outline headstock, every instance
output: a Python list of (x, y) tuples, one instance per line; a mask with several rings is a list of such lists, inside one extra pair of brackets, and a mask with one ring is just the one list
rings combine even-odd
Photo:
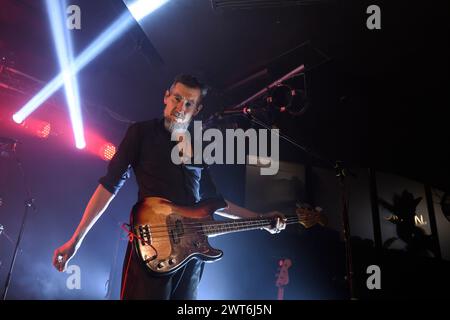
[(276, 285), (279, 288), (284, 286), (288, 284), (289, 282), (289, 277), (288, 270), (292, 265), (291, 259), (285, 258), (279, 261), (279, 270), (277, 274)]
[(314, 225), (318, 224), (322, 226), (327, 226), (328, 222), (328, 218), (322, 213), (323, 209), (319, 207), (312, 208), (310, 205), (306, 204), (297, 203), (296, 213), (298, 217), (299, 221), (305, 228), (309, 228), (314, 226)]

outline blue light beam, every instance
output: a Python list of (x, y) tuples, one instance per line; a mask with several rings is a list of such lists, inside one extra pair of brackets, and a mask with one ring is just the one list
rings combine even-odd
[(63, 79), (65, 90), (66, 100), (69, 110), (76, 147), (79, 149), (85, 148), (86, 144), (85, 140), (80, 102), (80, 98), (77, 80), (74, 73), (71, 70), (73, 66), (73, 56), (72, 41), (69, 30), (66, 26), (65, 9), (67, 6), (65, 1), (46, 0), (46, 6), (58, 59), (60, 67), (62, 71)]
[[(77, 73), (121, 36), (132, 24), (134, 20), (130, 16), (130, 12), (125, 12), (110, 26), (97, 37), (70, 65), (68, 69), (63, 71), (53, 79), (17, 112), (13, 116), (13, 120), (18, 123), (21, 123), (44, 102), (57, 90), (64, 84), (64, 77), (71, 77)], [(149, 4), (144, 8), (147, 16), (169, 1), (170, 0), (137, 0), (129, 6), (131, 12), (135, 12), (135, 18), (138, 22), (145, 17), (141, 14), (137, 14), (138, 9), (142, 8), (139, 4), (140, 2)]]

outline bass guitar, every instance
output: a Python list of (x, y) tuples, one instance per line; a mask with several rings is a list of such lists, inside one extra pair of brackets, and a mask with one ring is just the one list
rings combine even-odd
[[(191, 207), (178, 205), (166, 199), (157, 197), (150, 197), (137, 204), (133, 211), (132, 218), (132, 231), (135, 247), (140, 257), (148, 268), (156, 274), (165, 275), (177, 271), (189, 261), (195, 258), (209, 263), (219, 259), (224, 255), (221, 250), (211, 247), (207, 238), (234, 232), (244, 231), (267, 228), (271, 228), (276, 221), (273, 217), (250, 218), (227, 221), (217, 221), (212, 218), (214, 212), (227, 207), (227, 203), (222, 200), (212, 199), (201, 202)], [(303, 208), (296, 210), (297, 214), (287, 218), (286, 224), (300, 223), (300, 214), (305, 215), (309, 209)]]

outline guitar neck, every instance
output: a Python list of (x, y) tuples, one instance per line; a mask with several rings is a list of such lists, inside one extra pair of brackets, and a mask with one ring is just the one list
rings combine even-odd
[(282, 287), (278, 287), (278, 292), (277, 299), (280, 300), (284, 300), (284, 288)]
[[(235, 232), (246, 231), (260, 229), (272, 226), (272, 218), (247, 218), (245, 219), (237, 219), (233, 221), (228, 222), (216, 221), (210, 222), (203, 225), (203, 231), (206, 235), (211, 237), (230, 233)], [(298, 220), (297, 216), (294, 218)]]

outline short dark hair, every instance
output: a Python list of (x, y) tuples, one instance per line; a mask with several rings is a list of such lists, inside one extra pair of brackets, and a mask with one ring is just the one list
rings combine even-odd
[(205, 84), (201, 83), (195, 76), (188, 74), (180, 74), (175, 77), (173, 82), (170, 88), (170, 90), (178, 83), (180, 83), (190, 88), (199, 88), (201, 93), (200, 97), (200, 101), (205, 97), (208, 91), (208, 89)]

